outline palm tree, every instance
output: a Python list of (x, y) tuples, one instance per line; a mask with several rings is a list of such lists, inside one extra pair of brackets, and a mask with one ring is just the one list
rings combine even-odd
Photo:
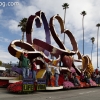
[[(65, 11), (64, 14), (64, 24), (65, 26), (65, 21), (66, 13), (66, 9), (69, 8), (69, 4), (68, 3), (64, 3), (62, 6)], [(65, 45), (65, 35), (64, 33), (64, 38), (63, 42)]]
[(26, 28), (27, 18), (22, 18), (22, 21), (21, 19), (18, 25), (18, 27), (21, 27), (22, 35), (22, 41), (24, 41), (24, 33), (26, 32)]
[(82, 10), (81, 15), (83, 15), (82, 22), (83, 34), (83, 56), (84, 54), (84, 16), (87, 14), (85, 13), (87, 12), (83, 11)]
[[(22, 35), (22, 42), (24, 42), (24, 34), (26, 31), (27, 18), (22, 18), (19, 23), (18, 26), (19, 27), (21, 27)], [(21, 61), (19, 59), (19, 63), (18, 67), (21, 67)]]
[(98, 65), (98, 41), (99, 31), (100, 23), (99, 23), (95, 26), (98, 27), (97, 34), (97, 68), (99, 68)]
[(91, 63), (92, 61), (92, 57), (93, 47), (95, 39), (94, 37), (91, 38), (92, 44), (91, 55)]

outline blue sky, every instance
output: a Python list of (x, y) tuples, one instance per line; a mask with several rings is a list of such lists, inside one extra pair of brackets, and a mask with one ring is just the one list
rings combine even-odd
[[(99, 13), (100, 5), (100, 0), (59, 0), (0, 0), (0, 59), (2, 62), (9, 63), (11, 60), (14, 64), (15, 63), (18, 61), (17, 58), (14, 57), (10, 55), (8, 51), (8, 47), (11, 42), (12, 41), (16, 39), (16, 40), (20, 40), (22, 35), (22, 33), (19, 27), (18, 26), (19, 21), (23, 18), (26, 17), (27, 19), (30, 15), (34, 15), (36, 12), (42, 10), (40, 11), (44, 11), (48, 21), (49, 23), (50, 18), (55, 15), (58, 14), (62, 17), (63, 20), (64, 16), (64, 11), (62, 7), (63, 2), (64, 3), (68, 3), (69, 5), (69, 9), (67, 9), (66, 14), (66, 16), (65, 27), (71, 31), (75, 37), (76, 40), (78, 44), (79, 51), (82, 53), (83, 45), (82, 38), (83, 40), (82, 20), (82, 16), (80, 13), (84, 10), (85, 10), (87, 14), (84, 19), (84, 28), (85, 44), (84, 51), (85, 55), (89, 55), (91, 58), (91, 48), (92, 44), (90, 39), (91, 37), (95, 37), (94, 47), (93, 54), (93, 65), (95, 69), (97, 67), (97, 30), (96, 24), (99, 23), (100, 23), (100, 11)], [(40, 38), (40, 36), (42, 40), (45, 40), (45, 35), (43, 27), (42, 27), (39, 29), (36, 28), (34, 24), (33, 26), (33, 38)], [(63, 36), (60, 32), (60, 28), (58, 23), (55, 21), (56, 30), (60, 38), (63, 40)], [(66, 37), (66, 42), (65, 44), (68, 49), (72, 50), (72, 47), (69, 40), (67, 36)], [(13, 2), (13, 4), (17, 2), (17, 5), (9, 6), (8, 7), (8, 2)], [(55, 46), (57, 46), (53, 39), (52, 40), (52, 44)], [(100, 60), (100, 43), (99, 46), (99, 56), (98, 54)], [(100, 33), (99, 35), (99, 44), (100, 42)], [(100, 62), (98, 62), (99, 63), (98, 65), (100, 65)], [(6, 5), (6, 6), (4, 5), (5, 3)], [(41, 33), (43, 34), (40, 34)]]

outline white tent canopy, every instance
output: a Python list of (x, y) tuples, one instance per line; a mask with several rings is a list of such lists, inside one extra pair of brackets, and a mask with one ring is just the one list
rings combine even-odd
[(7, 69), (4, 67), (0, 66), (0, 71), (5, 71)]

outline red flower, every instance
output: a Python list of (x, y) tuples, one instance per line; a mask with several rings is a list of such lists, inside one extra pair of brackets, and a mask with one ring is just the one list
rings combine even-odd
[(7, 87), (7, 90), (11, 92), (22, 92), (22, 82), (20, 82), (22, 81), (11, 84)]

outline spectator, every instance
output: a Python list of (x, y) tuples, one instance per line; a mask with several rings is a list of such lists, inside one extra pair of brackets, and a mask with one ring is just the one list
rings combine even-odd
[(94, 71), (91, 75), (92, 80), (96, 82), (96, 73)]
[(2, 76), (2, 73), (0, 71), (0, 76)]
[(97, 84), (100, 84), (100, 74), (98, 73), (97, 72), (96, 78), (97, 79), (95, 79)]

